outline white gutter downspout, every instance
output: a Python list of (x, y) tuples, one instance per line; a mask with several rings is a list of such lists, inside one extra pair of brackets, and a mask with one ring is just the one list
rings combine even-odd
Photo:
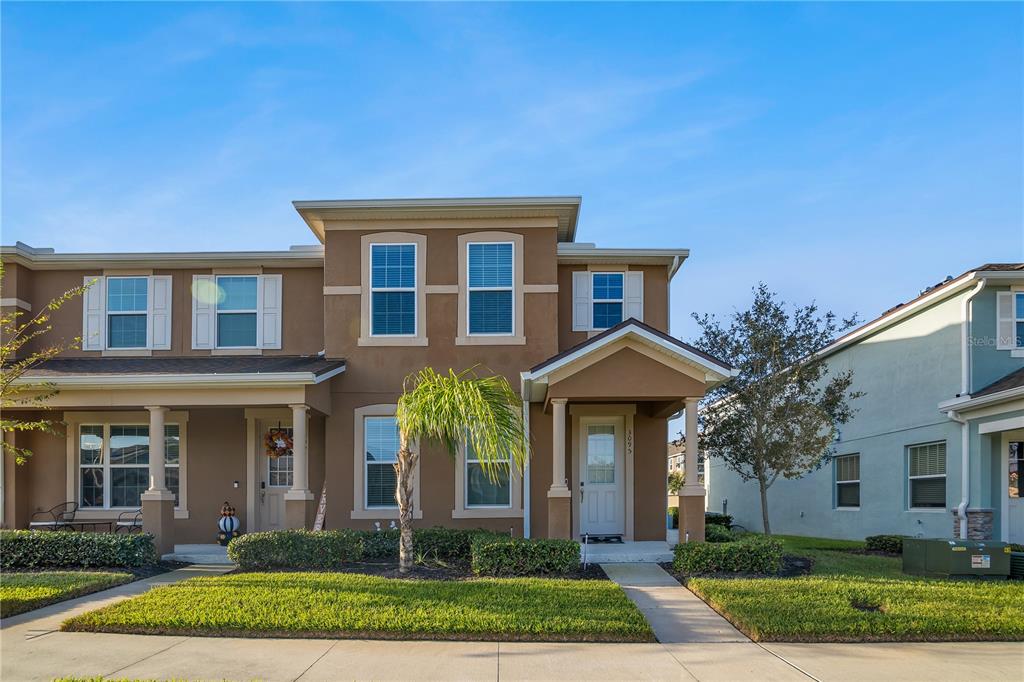
[[(970, 498), (970, 486), (969, 451), (970, 443), (969, 424), (958, 412), (951, 410), (947, 412), (947, 417), (961, 425), (961, 500), (957, 508), (957, 515), (959, 520), (960, 538), (966, 540), (968, 536), (968, 525), (967, 510)], [(970, 333), (972, 308), (971, 303), (974, 297), (982, 291), (986, 285), (986, 279), (982, 278), (963, 300), (961, 306), (961, 386), (960, 397), (969, 397), (971, 386), (971, 372)]]
[(524, 538), (531, 538), (531, 530), (530, 477), (530, 401), (524, 398), (522, 402), (523, 414), (523, 419), (525, 462), (523, 473), (523, 534)]

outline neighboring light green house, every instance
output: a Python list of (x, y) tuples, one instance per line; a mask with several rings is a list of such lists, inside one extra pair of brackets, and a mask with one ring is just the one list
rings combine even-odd
[[(1024, 543), (1024, 486), (1019, 477), (1024, 468), (1024, 264), (987, 264), (927, 289), (918, 298), (893, 308), (820, 351), (834, 370), (854, 370), (853, 389), (866, 393), (855, 404), (859, 411), (851, 422), (843, 426), (835, 445), (835, 456), (820, 469), (798, 480), (779, 479), (769, 490), (769, 513), (773, 533), (857, 539), (873, 534), (892, 533), (928, 537), (967, 537)], [(744, 482), (718, 459), (712, 459), (707, 471), (708, 510), (728, 510), (735, 522), (751, 530), (761, 530), (761, 511), (755, 482)]]

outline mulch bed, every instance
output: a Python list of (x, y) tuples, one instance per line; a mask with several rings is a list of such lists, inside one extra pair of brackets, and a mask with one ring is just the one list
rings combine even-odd
[(700, 577), (730, 579), (757, 578), (784, 578), (795, 577), (810, 574), (813, 564), (813, 559), (787, 554), (782, 556), (782, 566), (779, 571), (773, 574), (753, 573), (724, 573), (720, 572), (700, 574), (687, 574), (675, 570), (671, 561), (658, 564), (684, 585), (690, 577)]
[[(480, 577), (473, 574), (468, 564), (416, 564), (406, 573), (400, 573), (397, 561), (386, 560), (347, 563), (325, 572), (365, 574), (387, 578), (396, 578), (418, 580), (438, 580), (455, 581), (476, 579)], [(591, 564), (585, 568), (581, 567), (572, 573), (553, 576), (538, 575), (529, 577), (549, 577), (580, 580), (608, 580), (607, 576), (598, 564)], [(308, 569), (281, 569), (273, 572), (304, 572)]]

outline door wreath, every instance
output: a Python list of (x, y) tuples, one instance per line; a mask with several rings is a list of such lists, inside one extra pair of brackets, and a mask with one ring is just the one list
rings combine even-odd
[(265, 436), (265, 442), (266, 454), (270, 457), (275, 459), (283, 455), (289, 454), (293, 447), (293, 440), (286, 430), (279, 428), (275, 429), (270, 429)]

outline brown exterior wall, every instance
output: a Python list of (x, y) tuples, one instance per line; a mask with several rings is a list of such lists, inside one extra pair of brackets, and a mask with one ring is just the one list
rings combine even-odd
[[(628, 266), (629, 271), (644, 271), (644, 323), (665, 332), (669, 332), (668, 266)], [(558, 350), (563, 351), (588, 339), (587, 332), (576, 332), (572, 330), (573, 271), (584, 271), (588, 269), (587, 265), (575, 265), (559, 265), (557, 274), (559, 287), (558, 306)], [(606, 266), (609, 271), (624, 269), (624, 266)], [(595, 264), (591, 269), (600, 271), (606, 268)]]
[(564, 397), (579, 400), (598, 400), (604, 402), (616, 400), (676, 400), (681, 396), (703, 396), (705, 387), (704, 383), (674, 370), (655, 360), (630, 348), (623, 348), (610, 356), (550, 386), (548, 393), (550, 398)]
[[(246, 515), (246, 443), (244, 410), (240, 408), (189, 409), (187, 456), (187, 499), (189, 519), (175, 519), (175, 542), (181, 544), (216, 542), (216, 527), (222, 504), (227, 501), (236, 508), (243, 530), (250, 529)], [(235, 480), (239, 481), (239, 488), (232, 487)]]
[(635, 444), (634, 451), (634, 539), (638, 541), (649, 540), (664, 540), (666, 536), (667, 486), (667, 475), (665, 455), (665, 447), (668, 437), (668, 420), (648, 417), (641, 408), (634, 417)]

